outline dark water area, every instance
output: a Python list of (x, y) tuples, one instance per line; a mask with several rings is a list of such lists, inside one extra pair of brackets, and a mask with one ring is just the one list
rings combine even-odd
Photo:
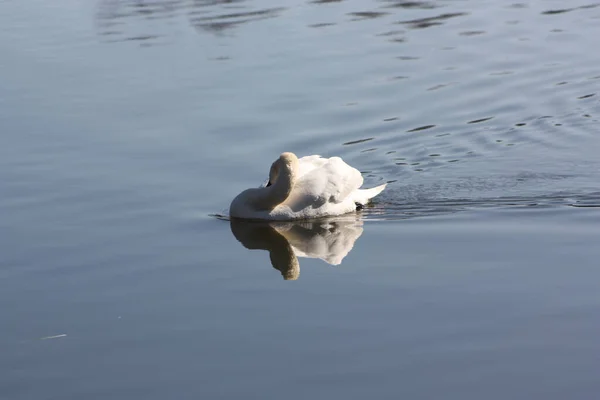
[[(592, 399), (600, 389), (597, 373), (600, 369), (600, 283), (600, 123), (600, 3), (541, 0), (527, 2), (324, 0), (280, 3), (269, 0), (101, 0), (85, 2), (0, 1), (0, 399), (324, 398)], [(390, 182), (376, 202), (353, 216), (294, 223), (244, 223), (221, 218), (235, 194), (264, 182), (271, 162), (283, 151), (341, 157), (362, 172), (367, 186)]]

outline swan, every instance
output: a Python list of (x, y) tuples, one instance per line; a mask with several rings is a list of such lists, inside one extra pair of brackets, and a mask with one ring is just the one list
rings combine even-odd
[(368, 189), (360, 189), (363, 183), (362, 175), (358, 170), (348, 165), (339, 157), (324, 158), (318, 155), (306, 156), (299, 159), (294, 153), (285, 152), (271, 165), (268, 183), (262, 187), (247, 189), (234, 198), (230, 206), (230, 217), (261, 220), (289, 220), (308, 219), (340, 215), (356, 211), (385, 189), (386, 184)]

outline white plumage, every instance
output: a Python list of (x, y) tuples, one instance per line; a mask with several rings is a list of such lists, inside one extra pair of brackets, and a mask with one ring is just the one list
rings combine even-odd
[(324, 158), (317, 155), (303, 157), (299, 159), (292, 153), (284, 153), (272, 164), (269, 176), (269, 183), (264, 187), (248, 189), (238, 195), (232, 202), (230, 208), (230, 217), (269, 220), (284, 220), (307, 219), (339, 215), (355, 211), (358, 204), (363, 205), (378, 194), (385, 188), (385, 184), (369, 189), (360, 189), (363, 183), (362, 175), (358, 170), (348, 165), (340, 157)]

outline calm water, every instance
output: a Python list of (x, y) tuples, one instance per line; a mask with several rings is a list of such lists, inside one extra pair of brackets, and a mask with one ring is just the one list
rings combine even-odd
[[(271, 399), (367, 399), (593, 399), (598, 392), (600, 309), (600, 123), (600, 4), (583, 1), (382, 1), (106, 0), (86, 1), (0, 0), (0, 399)], [(238, 191), (263, 182), (271, 163), (282, 151), (340, 157), (363, 172), (367, 186), (391, 182), (376, 204), (355, 216), (309, 223), (272, 225), (233, 223), (218, 218)]]

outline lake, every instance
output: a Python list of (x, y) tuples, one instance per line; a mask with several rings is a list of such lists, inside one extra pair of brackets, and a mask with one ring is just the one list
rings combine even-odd
[[(521, 3), (465, 0), (327, 0), (276, 2), (272, 0), (102, 0), (86, 1), (0, 0), (0, 339), (0, 399), (307, 399), (593, 399), (600, 389), (600, 318), (600, 123), (600, 3), (535, 0)], [(356, 214), (326, 220), (271, 224), (230, 221), (225, 214), (235, 194), (264, 182), (272, 162), (285, 150), (304, 155), (339, 156), (362, 172), (367, 187), (390, 182), (373, 204)]]

